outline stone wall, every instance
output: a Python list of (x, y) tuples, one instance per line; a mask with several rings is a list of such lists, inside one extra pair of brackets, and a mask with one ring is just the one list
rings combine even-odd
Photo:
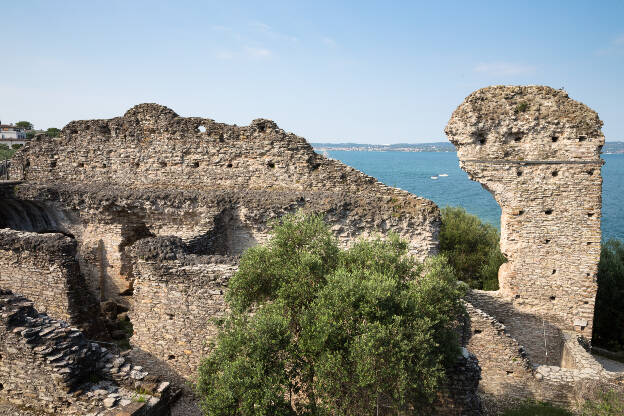
[(152, 378), (140, 367), (134, 366), (121, 357), (94, 343), (88, 341), (82, 332), (64, 322), (39, 313), (30, 301), (25, 298), (0, 289), (0, 403), (9, 403), (23, 409), (29, 409), (51, 414), (76, 415), (108, 415), (119, 414), (151, 416), (163, 416), (168, 413), (168, 408), (173, 392), (167, 383)]
[(543, 401), (574, 408), (582, 404), (585, 398), (590, 398), (594, 386), (602, 386), (603, 390), (610, 390), (623, 378), (624, 374), (606, 371), (582, 345), (583, 338), (573, 330), (562, 330), (546, 321), (538, 321), (513, 307), (511, 303), (497, 292), (472, 291), (467, 297), (467, 308), (470, 318), (469, 324), (465, 329), (463, 343), (467, 349), (476, 355), (482, 370), (482, 378), (478, 388), (488, 414), (493, 414), (527, 400)]
[[(100, 301), (112, 300), (128, 308), (132, 307), (133, 265), (126, 252), (126, 247), (143, 238), (174, 236), (182, 238), (197, 255), (240, 255), (246, 248), (266, 240), (270, 221), (298, 210), (322, 213), (342, 245), (347, 246), (359, 238), (394, 231), (409, 242), (409, 251), (420, 260), (437, 251), (437, 234), (440, 222), (439, 210), (432, 202), (384, 185), (356, 170), (317, 154), (303, 138), (283, 131), (272, 121), (259, 119), (244, 127), (232, 126), (197, 117), (182, 118), (168, 108), (154, 104), (141, 104), (129, 110), (124, 116), (106, 120), (76, 121), (68, 124), (57, 139), (37, 137), (13, 157), (11, 177), (23, 181), (10, 189), (0, 188), (0, 214), (7, 213), (3, 226), (24, 231), (54, 231), (73, 235), (78, 242), (77, 259), (91, 293)], [(24, 218), (19, 212), (31, 213)]]
[(468, 96), (453, 114), (446, 128), (447, 135), (457, 148), (461, 166), (472, 179), (479, 182), (492, 193), (502, 209), (501, 224), (501, 249), (508, 260), (499, 271), (500, 293), (512, 301), (515, 308), (546, 318), (564, 329), (574, 329), (587, 338), (591, 338), (594, 303), (597, 288), (596, 276), (600, 250), (601, 184), (601, 164), (600, 153), (604, 140), (598, 115), (585, 105), (569, 98), (564, 91), (539, 86), (517, 87), (498, 86), (481, 89)]
[(447, 369), (447, 382), (438, 396), (438, 400), (435, 404), (435, 414), (441, 416), (481, 416), (483, 409), (481, 400), (477, 392), (479, 383), (481, 378), (481, 368), (475, 355), (471, 353), (465, 348), (461, 347), (461, 354), (458, 358), (457, 362), (451, 368)]
[(182, 252), (183, 242), (175, 239), (150, 238), (139, 241), (132, 247), (131, 252), (135, 255), (133, 307), (130, 314), (134, 332), (131, 341), (132, 345), (151, 354), (169, 365), (184, 377), (193, 379), (200, 362), (210, 351), (209, 343), (217, 334), (216, 320), (224, 316), (228, 309), (224, 296), (230, 278), (237, 268), (237, 259), (220, 255), (208, 256), (189, 255)]
[[(334, 208), (354, 212), (362, 219), (375, 227), (353, 227), (347, 222), (338, 223), (336, 233), (350, 239), (364, 233), (383, 232), (392, 229), (410, 240), (410, 250), (421, 258), (437, 250), (436, 234), (439, 223), (439, 211), (432, 202), (384, 185), (358, 171), (314, 152), (311, 146), (301, 137), (285, 132), (270, 120), (259, 119), (244, 127), (232, 126), (197, 117), (181, 118), (170, 109), (154, 104), (141, 104), (130, 109), (124, 116), (106, 120), (77, 121), (69, 123), (58, 138), (34, 140), (15, 155), (12, 164), (12, 178), (25, 180), (28, 184), (89, 184), (98, 189), (114, 188), (148, 190), (152, 192), (182, 190), (214, 193), (222, 191), (232, 194), (256, 195), (255, 205), (287, 197), (286, 205), (295, 204), (299, 207), (321, 205), (324, 199), (347, 199), (349, 204)], [(182, 219), (173, 211), (159, 220), (161, 231), (157, 235), (178, 234), (167, 230)], [(253, 217), (252, 206), (234, 207), (232, 211), (247, 209)], [(215, 213), (204, 220), (207, 224)], [(194, 224), (199, 231), (201, 224)]]
[[(134, 306), (130, 313), (134, 331), (131, 342), (134, 347), (171, 366), (181, 376), (194, 381), (200, 361), (210, 352), (210, 342), (214, 340), (217, 334), (216, 320), (225, 316), (229, 309), (224, 297), (230, 278), (237, 270), (238, 258), (229, 256), (201, 256), (184, 253), (190, 249), (182, 240), (171, 238), (150, 238), (139, 241), (128, 250), (134, 260)], [(447, 384), (442, 388), (435, 405), (436, 414), (452, 416), (481, 416), (481, 402), (477, 392), (481, 371), (476, 356), (463, 349), (455, 364), (447, 370)]]
[(85, 318), (88, 314), (97, 316), (99, 309), (97, 305), (89, 295), (76, 258), (76, 241), (61, 234), (41, 234), (2, 229), (0, 233), (0, 288), (8, 289), (30, 298), (39, 310), (59, 319), (65, 320), (75, 325), (82, 324), (88, 325), (90, 320)]

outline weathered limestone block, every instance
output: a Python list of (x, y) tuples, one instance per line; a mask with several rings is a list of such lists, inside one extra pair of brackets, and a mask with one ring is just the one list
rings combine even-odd
[(31, 299), (38, 309), (56, 318), (65, 320), (74, 325), (80, 325), (94, 330), (95, 319), (88, 319), (97, 317), (99, 309), (88, 292), (76, 258), (76, 241), (59, 233), (42, 234), (16, 231), (8, 229), (0, 229), (0, 287), (11, 290)]
[(541, 86), (497, 86), (481, 89), (469, 95), (453, 114), (445, 130), (448, 137), (457, 148), (461, 166), (472, 179), (479, 182), (492, 193), (502, 209), (501, 224), (501, 249), (508, 260), (499, 271), (500, 292), (520, 310), (545, 317), (565, 329), (574, 329), (587, 338), (591, 338), (594, 304), (597, 287), (596, 276), (600, 250), (601, 187), (602, 183), (600, 153), (604, 140), (598, 115), (587, 106), (572, 99), (563, 91)]

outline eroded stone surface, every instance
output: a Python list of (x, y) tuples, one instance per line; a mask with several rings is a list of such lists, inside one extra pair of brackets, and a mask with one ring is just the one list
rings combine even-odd
[[(130, 306), (121, 295), (132, 290), (132, 264), (125, 254), (125, 248), (142, 238), (157, 236), (177, 236), (194, 245), (196, 254), (240, 255), (246, 248), (266, 240), (269, 221), (296, 210), (322, 213), (341, 242), (346, 246), (358, 238), (395, 231), (408, 240), (410, 252), (421, 259), (437, 251), (438, 209), (432, 202), (384, 185), (356, 170), (317, 154), (303, 138), (283, 131), (273, 121), (259, 119), (244, 127), (228, 125), (197, 117), (182, 118), (168, 108), (154, 104), (141, 104), (129, 110), (124, 116), (106, 120), (75, 121), (68, 124), (57, 139), (37, 138), (15, 155), (11, 165), (11, 178), (24, 181), (11, 191), (1, 190), (0, 212), (6, 212), (11, 221), (6, 226), (27, 231), (61, 231), (75, 236), (78, 242), (78, 259), (90, 289), (100, 300), (115, 299)], [(14, 212), (29, 212), (24, 219)], [(20, 209), (28, 204), (33, 208)]]
[(499, 271), (500, 294), (511, 300), (517, 309), (545, 317), (565, 329), (574, 329), (587, 338), (591, 338), (594, 304), (597, 287), (596, 276), (600, 250), (601, 187), (602, 183), (600, 153), (604, 140), (598, 115), (586, 105), (573, 100), (563, 91), (541, 86), (498, 86), (481, 89), (469, 95), (453, 114), (445, 130), (449, 138), (457, 148), (461, 166), (472, 179), (479, 182), (492, 193), (502, 209), (501, 224), (501, 248), (508, 260)]
[[(420, 260), (437, 251), (437, 236), (440, 220), (438, 207), (430, 201), (384, 185), (354, 169), (315, 153), (305, 139), (283, 131), (272, 121), (259, 119), (244, 127), (231, 126), (198, 117), (185, 118), (158, 104), (144, 104), (131, 108), (122, 118), (70, 122), (56, 139), (38, 137), (13, 157), (10, 177), (21, 182), (0, 187), (0, 226), (31, 233), (64, 233), (75, 249), (72, 255), (80, 272), (82, 288), (102, 304), (102, 310), (110, 320), (120, 316), (111, 301), (127, 309), (135, 333), (130, 341), (137, 353), (183, 377), (192, 378), (202, 356), (209, 352), (207, 343), (215, 334), (214, 318), (227, 312), (224, 296), (229, 278), (235, 272), (241, 254), (251, 246), (267, 241), (271, 223), (283, 215), (299, 211), (321, 213), (342, 246), (348, 246), (358, 239), (395, 232), (409, 242), (409, 252)], [(12, 258), (33, 258), (29, 250), (17, 250), (0, 259), (0, 263), (12, 264)], [(47, 307), (45, 298), (33, 291), (36, 304)], [(60, 302), (67, 301), (71, 294), (54, 291)], [(136, 369), (129, 377), (140, 381), (143, 373)], [(10, 279), (10, 289), (21, 289), (16, 279)], [(36, 272), (31, 278), (34, 283), (42, 279)]]
[[(163, 408), (167, 408), (174, 392), (168, 382), (149, 377), (142, 369), (104, 347), (88, 340), (81, 331), (65, 322), (39, 313), (28, 299), (0, 289), (0, 372), (0, 403), (6, 402), (19, 408), (50, 414), (75, 415), (90, 415), (119, 414), (124, 411), (131, 415), (160, 416)], [(132, 375), (139, 372), (143, 375), (139, 379)]]

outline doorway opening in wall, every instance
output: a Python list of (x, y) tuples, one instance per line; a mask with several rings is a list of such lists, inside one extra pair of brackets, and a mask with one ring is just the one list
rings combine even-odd
[(469, 213), (462, 207), (446, 207), (441, 210), (442, 220), (439, 237), (440, 243), (440, 253), (446, 256), (456, 272), (458, 279), (464, 281), (473, 289), (488, 290), (498, 290), (498, 271), (502, 264), (506, 262), (506, 258), (500, 250), (500, 234), (497, 228), (490, 224), (484, 222), (476, 216)]

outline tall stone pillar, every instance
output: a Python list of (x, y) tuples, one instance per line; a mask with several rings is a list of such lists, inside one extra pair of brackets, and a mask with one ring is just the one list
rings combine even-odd
[(596, 279), (600, 250), (601, 233), (600, 229), (602, 177), (600, 153), (605, 140), (601, 130), (602, 123), (596, 112), (585, 105), (568, 97), (566, 92), (542, 86), (496, 86), (480, 89), (469, 95), (453, 113), (445, 131), (451, 142), (456, 146), (461, 166), (471, 178), (489, 190), (502, 208), (500, 248), (508, 260), (499, 270), (500, 295), (511, 300), (517, 310), (544, 317), (564, 329), (574, 329), (586, 337), (591, 338), (594, 304), (597, 287)]

